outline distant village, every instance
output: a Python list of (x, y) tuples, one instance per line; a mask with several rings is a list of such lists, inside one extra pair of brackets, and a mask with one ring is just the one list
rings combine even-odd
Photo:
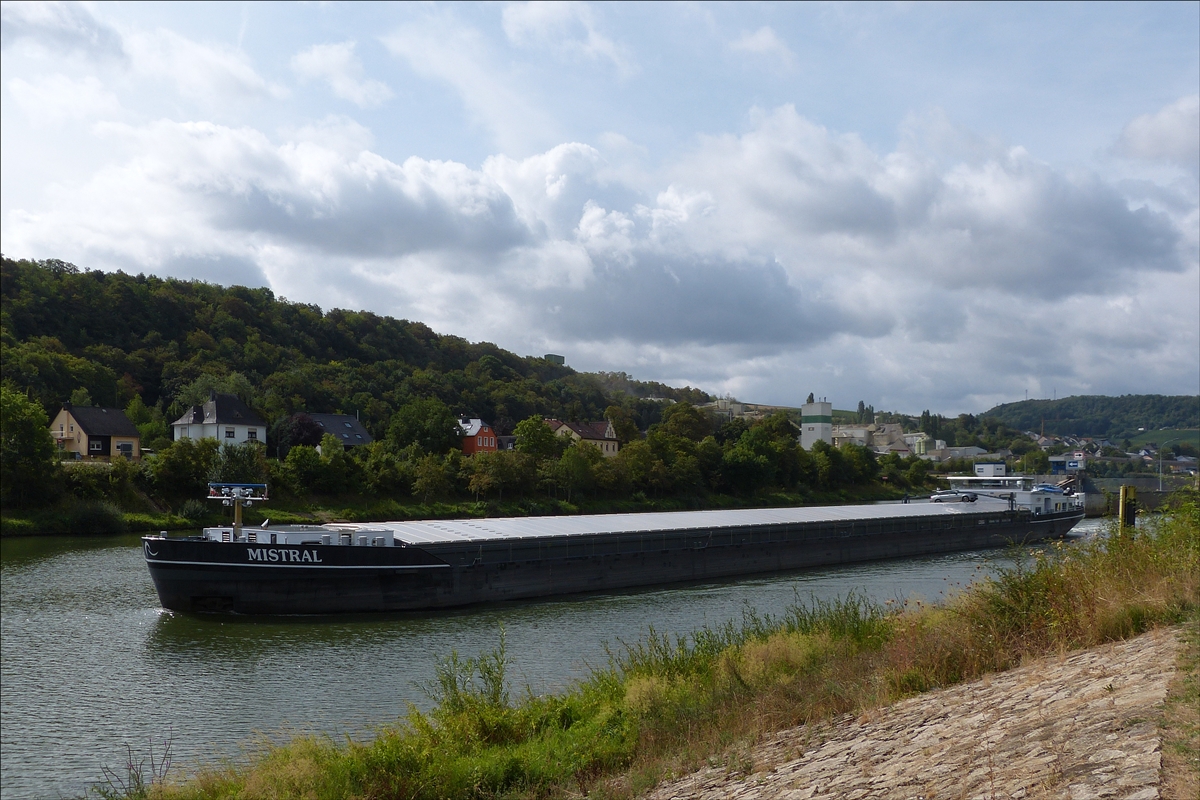
[[(958, 460), (986, 463), (1015, 459), (1014, 453), (1006, 449), (990, 452), (978, 446), (955, 447), (922, 431), (905, 431), (902, 422), (835, 424), (833, 407), (830, 401), (813, 399), (799, 408), (799, 444), (808, 451), (819, 441), (836, 448), (849, 443), (869, 449), (878, 456), (915, 457), (936, 463)], [(51, 433), (65, 459), (108, 461), (115, 456), (138, 461), (144, 455), (138, 430), (122, 409), (65, 405), (51, 423)], [(1035, 431), (1023, 432), (1048, 454), (1052, 474), (1071, 474), (1085, 471), (1089, 461), (1141, 462), (1152, 471), (1159, 468), (1177, 474), (1197, 475), (1197, 458), (1181, 454), (1163, 462), (1158, 449), (1147, 444), (1128, 453), (1106, 439), (1047, 436)], [(267, 442), (267, 424), (236, 395), (212, 392), (207, 402), (193, 407), (172, 423), (172, 440), (214, 438), (226, 443)], [(610, 421), (579, 422), (545, 419), (554, 434), (597, 447), (605, 458), (616, 456), (621, 446)], [(464, 416), (459, 419), (464, 455), (514, 449), (516, 436), (498, 434), (487, 420)], [(348, 449), (369, 444), (374, 439), (354, 414), (306, 413), (324, 432), (335, 437)], [(719, 399), (698, 407), (718, 419), (758, 421), (782, 410), (794, 414), (795, 408), (737, 402), (731, 399)]]

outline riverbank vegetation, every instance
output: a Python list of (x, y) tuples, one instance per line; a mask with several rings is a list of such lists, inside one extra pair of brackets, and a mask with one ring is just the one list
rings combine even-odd
[[(800, 449), (794, 421), (785, 410), (755, 421), (719, 417), (699, 407), (713, 398), (700, 390), (635, 380), (622, 373), (582, 374), (552, 359), (518, 356), (494, 346), (435, 333), (419, 323), (359, 312), (321, 309), (276, 298), (269, 290), (82, 270), (64, 262), (3, 260), (0, 338), (4, 441), (1, 534), (110, 532), (194, 527), (221, 518), (202, 502), (208, 480), (254, 480), (271, 485), (273, 519), (371, 519), (745, 506), (887, 498), (932, 484), (925, 461), (876, 455), (860, 447)], [(149, 453), (139, 463), (58, 463), (47, 420), (68, 400), (75, 406), (98, 404), (123, 408)], [(170, 440), (170, 423), (214, 391), (235, 394), (269, 424), (266, 443), (232, 447), (212, 441)], [(608, 420), (622, 448), (617, 458), (603, 458), (596, 448), (553, 435), (543, 418), (579, 422)], [(484, 418), (499, 435), (516, 435), (516, 450), (463, 457), (458, 419)], [(304, 413), (338, 412), (356, 415), (376, 441), (345, 451)]]
[[(564, 693), (542, 696), (514, 691), (506, 679), (503, 633), (495, 650), (468, 659), (454, 653), (443, 661), (428, 689), (433, 705), (427, 713), (412, 708), (397, 722), (382, 726), (373, 742), (339, 742), (316, 736), (273, 743), (233, 764), (202, 767), (180, 783), (143, 784), (140, 796), (160, 798), (463, 798), (634, 797), (663, 778), (712, 762), (749, 773), (748, 744), (771, 731), (867, 708), (1018, 665), (1027, 659), (1129, 637), (1155, 626), (1200, 621), (1200, 505), (1194, 492), (1169, 513), (1145, 522), (1134, 532), (1116, 530), (1092, 541), (1051, 545), (939, 605), (879, 606), (854, 595), (831, 603), (798, 603), (777, 619), (746, 612), (743, 620), (676, 637), (651, 630), (644, 640), (614, 649), (610, 663)], [(123, 796), (110, 780), (95, 789), (98, 795)]]

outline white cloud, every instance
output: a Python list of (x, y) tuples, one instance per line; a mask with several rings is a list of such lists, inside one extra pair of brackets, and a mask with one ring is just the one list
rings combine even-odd
[(354, 54), (355, 42), (348, 41), (340, 43), (315, 45), (295, 55), (291, 60), (291, 69), (303, 80), (322, 80), (328, 84), (336, 96), (349, 101), (363, 108), (379, 106), (393, 95), (390, 88), (380, 81), (362, 78), (362, 63)]
[(34, 76), (30, 82), (16, 77), (8, 82), (8, 89), (14, 100), (34, 125), (56, 125), (67, 121), (87, 119), (117, 113), (120, 109), (120, 104), (115, 95), (104, 87), (96, 77), (90, 75), (78, 81), (59, 73), (47, 75)]
[(501, 152), (526, 154), (555, 136), (557, 127), (546, 113), (533, 104), (514, 76), (496, 62), (484, 37), (476, 30), (462, 25), (451, 19), (431, 17), (415, 24), (403, 26), (381, 39), (392, 55), (405, 59), (416, 74), (449, 84), (457, 93), (474, 121), (490, 131)]
[(1165, 161), (1194, 170), (1200, 168), (1200, 94), (1183, 97), (1155, 113), (1139, 116), (1128, 124), (1117, 143), (1116, 153), (1131, 158)]
[(509, 41), (518, 46), (547, 48), (564, 55), (581, 56), (590, 60), (605, 60), (611, 63), (622, 77), (629, 77), (637, 72), (637, 67), (625, 49), (598, 31), (591, 6), (585, 3), (565, 2), (539, 2), (510, 3), (503, 10), (503, 28)]
[(795, 61), (795, 56), (791, 49), (782, 41), (771, 27), (764, 26), (753, 32), (745, 32), (738, 38), (728, 44), (732, 51), (774, 58), (785, 67), (792, 67)]
[[(492, 156), (481, 167), (415, 158), (396, 163), (370, 150), (370, 132), (340, 116), (282, 132), (277, 141), (252, 128), (162, 120), (142, 126), (103, 124), (100, 130), (129, 144), (135, 156), (97, 171), (81, 184), (55, 188), (44, 210), (16, 210), (4, 221), (6, 253), (67, 258), (83, 265), (155, 271), (234, 282), (264, 282), (291, 299), (364, 308), (419, 319), (440, 330), (528, 352), (567, 351), (575, 366), (640, 372), (768, 402), (785, 402), (831, 386), (874, 404), (968, 410), (1052, 385), (1062, 393), (1098, 385), (1136, 392), (1136, 379), (1177, 386), (1170, 372), (1193, 377), (1200, 282), (1195, 235), (1196, 201), (1180, 195), (1170, 213), (1130, 203), (1117, 189), (1093, 175), (1061, 173), (1018, 148), (990, 149), (948, 166), (920, 155), (921, 147), (880, 155), (855, 136), (828, 130), (786, 106), (753, 115), (749, 131), (700, 139), (694, 150), (641, 181), (659, 188), (646, 194), (617, 180), (599, 151), (583, 143), (563, 143), (529, 157)], [(463, 303), (481, 288), (486, 287), (486, 303)]]
[(125, 57), (120, 35), (111, 27), (98, 21), (85, 5), (77, 3), (53, 2), (4, 2), (0, 7), (0, 43), (5, 49), (19, 41), (24, 41), (46, 50), (77, 52), (93, 58), (108, 59)]
[(224, 45), (204, 45), (166, 29), (160, 28), (152, 31), (134, 30), (123, 40), (133, 62), (134, 69), (144, 77), (167, 79), (173, 83), (182, 96), (212, 107), (218, 107), (228, 102), (246, 99), (281, 98), (287, 95), (286, 89), (262, 77), (244, 53)]

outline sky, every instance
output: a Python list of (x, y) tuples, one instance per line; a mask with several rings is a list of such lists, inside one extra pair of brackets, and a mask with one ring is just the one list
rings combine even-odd
[(0, 239), (7, 258), (64, 259), (85, 268), (267, 287), (288, 300), (386, 314), (527, 355), (559, 353), (578, 371), (616, 371), (756, 403), (799, 405), (810, 392), (840, 407), (975, 414), (1001, 402), (1082, 394), (1200, 394), (1200, 3), (850, 4), (4, 3), (0, 23)]

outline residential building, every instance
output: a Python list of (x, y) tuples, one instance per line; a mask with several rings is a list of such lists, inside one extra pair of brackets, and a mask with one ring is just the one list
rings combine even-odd
[(340, 440), (347, 451), (356, 446), (366, 445), (372, 442), (373, 438), (355, 416), (346, 414), (308, 413), (306, 414), (327, 433)]
[(551, 419), (546, 421), (556, 435), (568, 437), (574, 441), (583, 441), (597, 447), (605, 457), (615, 457), (619, 451), (619, 443), (612, 425), (606, 420), (584, 423), (565, 422), (558, 420)]
[(804, 404), (801, 409), (801, 446), (809, 451), (817, 441), (823, 441), (829, 444), (833, 445), (832, 404), (823, 398), (822, 400)]
[(74, 454), (74, 458), (110, 459), (114, 456), (122, 456), (131, 460), (139, 460), (141, 455), (139, 431), (121, 409), (112, 408), (75, 406), (67, 402), (52, 421), (50, 429), (60, 451)]
[(215, 438), (224, 443), (239, 444), (249, 441), (266, 442), (267, 425), (235, 395), (218, 393), (213, 390), (208, 401), (202, 405), (194, 406), (172, 424), (174, 440), (189, 439)]
[(459, 419), (459, 425), (463, 432), (462, 452), (466, 455), (471, 455), (481, 452), (496, 452), (498, 448), (497, 437), (492, 427), (478, 418), (464, 418)]

